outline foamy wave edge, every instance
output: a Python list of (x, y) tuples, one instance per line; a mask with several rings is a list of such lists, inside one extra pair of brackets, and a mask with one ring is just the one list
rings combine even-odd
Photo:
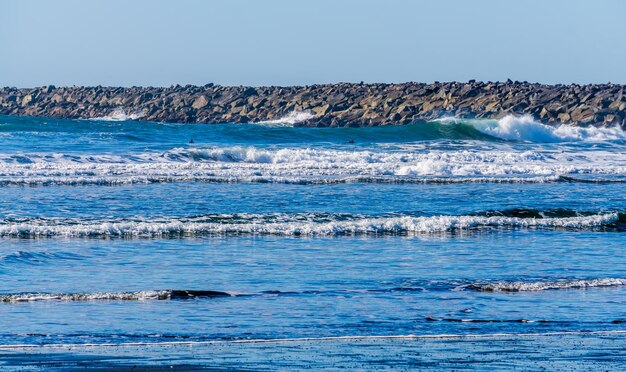
[(357, 335), (314, 337), (288, 338), (269, 338), (247, 339), (219, 340), (193, 341), (167, 341), (145, 342), (97, 343), (57, 343), (35, 344), (8, 344), (0, 345), (0, 350), (56, 349), (107, 348), (163, 347), (176, 346), (198, 346), (240, 344), (272, 344), (322, 342), (384, 341), (407, 340), (478, 340), (535, 338), (544, 337), (582, 337), (592, 336), (621, 337), (626, 335), (626, 331), (618, 330), (612, 330), (592, 331), (584, 330), (580, 331), (541, 332), (529, 333), (505, 333), (457, 334), (418, 334), (396, 335)]
[(15, 222), (6, 220), (0, 223), (0, 237), (125, 237), (129, 238), (216, 235), (268, 235), (291, 236), (339, 236), (362, 235), (402, 235), (440, 233), (487, 228), (504, 229), (549, 228), (582, 230), (598, 228), (616, 223), (621, 219), (618, 212), (575, 217), (528, 218), (496, 216), (448, 216), (414, 217), (409, 216), (393, 217), (358, 217), (347, 220), (332, 218), (329, 222), (311, 221), (303, 221), (297, 217), (287, 217), (277, 222), (254, 216), (236, 221), (203, 222), (191, 219), (176, 219), (152, 221), (87, 221), (43, 219)]
[(252, 123), (258, 125), (275, 126), (292, 126), (299, 123), (305, 122), (315, 117), (315, 115), (308, 111), (293, 111), (288, 114), (278, 119), (272, 120), (268, 120)]
[(501, 281), (492, 283), (472, 284), (461, 286), (460, 289), (467, 289), (482, 292), (533, 292), (553, 290), (584, 289), (598, 287), (613, 287), (626, 285), (626, 279), (620, 278), (597, 278), (599, 279), (579, 280), (541, 281), (532, 282), (516, 281)]
[(122, 121), (137, 120), (143, 117), (143, 113), (127, 113), (125, 109), (120, 107), (116, 109), (109, 114), (104, 116), (85, 119), (87, 120), (100, 121)]
[(135, 301), (158, 300), (184, 299), (199, 298), (228, 297), (233, 296), (227, 292), (212, 291), (174, 290), (145, 290), (147, 291), (125, 292), (104, 292), (82, 293), (26, 293), (0, 294), (0, 302), (9, 303), (46, 301), (61, 301), (65, 302), (84, 301)]
[(31, 154), (0, 154), (0, 186), (93, 185), (118, 185), (181, 182), (213, 182), (217, 183), (242, 182), (311, 184), (342, 183), (526, 183), (537, 183), (561, 181), (578, 182), (626, 182), (626, 156), (620, 152), (601, 151), (589, 152), (536, 150), (530, 151), (493, 150), (487, 151), (456, 150), (452, 151), (430, 150), (375, 151), (371, 149), (355, 151), (312, 148), (285, 148), (273, 149), (235, 146), (208, 148), (176, 148), (165, 151), (119, 155), (101, 154), (86, 155), (35, 153)]
[(309, 185), (364, 183), (383, 184), (480, 184), (484, 183), (505, 184), (537, 184), (563, 182), (582, 183), (626, 183), (626, 179), (614, 178), (582, 178), (554, 175), (556, 176), (538, 176), (516, 177), (505, 176), (497, 177), (429, 177), (413, 178), (397, 176), (365, 177), (352, 176), (348, 177), (339, 177), (319, 178), (260, 176), (238, 177), (198, 176), (157, 176), (99, 177), (39, 177), (4, 179), (0, 179), (0, 187), (15, 186), (35, 187), (40, 186), (107, 186), (140, 185), (167, 183), (184, 183), (188, 182), (209, 183), (263, 183)]

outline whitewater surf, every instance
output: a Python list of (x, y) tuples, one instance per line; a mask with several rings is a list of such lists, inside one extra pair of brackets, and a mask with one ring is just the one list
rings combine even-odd
[(302, 128), (310, 113), (300, 110), (270, 122), (210, 125), (142, 122), (128, 108), (94, 120), (77, 120), (0, 116), (0, 276), (0, 343), (7, 345), (113, 345), (253, 339), (260, 340), (353, 337), (390, 337), (401, 334), (446, 335), (534, 334), (552, 332), (621, 332), (625, 290), (626, 140), (622, 129), (600, 125), (581, 127), (547, 125), (529, 117), (509, 116), (498, 119), (442, 118), (424, 123), (355, 128)]

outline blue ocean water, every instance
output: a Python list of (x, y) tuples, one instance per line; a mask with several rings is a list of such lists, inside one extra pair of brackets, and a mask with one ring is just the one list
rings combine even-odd
[(547, 127), (528, 118), (507, 117), (498, 121), (449, 119), (423, 124), (369, 128), (303, 128), (278, 122), (243, 125), (190, 125), (98, 120), (70, 120), (0, 116), (0, 345), (82, 344), (367, 336), (623, 331), (626, 311), (626, 135), (617, 128)]

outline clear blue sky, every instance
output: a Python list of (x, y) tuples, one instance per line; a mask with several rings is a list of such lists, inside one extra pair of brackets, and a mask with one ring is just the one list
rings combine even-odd
[(385, 82), (470, 80), (522, 80), (550, 83), (626, 83), (626, 0), (434, 0), (430, 1), (408, 0), (205, 0), (0, 0), (0, 86), (79, 85), (139, 85), (168, 86), (172, 84), (277, 85), (307, 84), (347, 81)]

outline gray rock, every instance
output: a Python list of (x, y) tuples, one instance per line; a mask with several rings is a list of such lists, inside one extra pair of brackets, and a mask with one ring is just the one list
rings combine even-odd
[(197, 110), (206, 106), (209, 102), (209, 100), (203, 95), (202, 95), (195, 99), (195, 100), (192, 105), (192, 109), (193, 108)]
[(138, 87), (60, 87), (48, 86), (34, 89), (0, 88), (0, 114), (84, 118), (108, 115), (120, 107), (129, 112), (143, 112), (142, 120), (157, 121), (216, 123), (241, 123), (276, 119), (295, 111), (308, 111), (316, 116), (300, 125), (319, 126), (362, 126), (416, 122), (453, 115), (483, 118), (499, 118), (508, 114), (531, 115), (545, 123), (564, 123), (576, 125), (602, 124), (626, 126), (626, 100), (624, 96), (624, 86), (611, 84), (595, 85), (543, 85), (524, 82), (488, 83), (470, 81), (465, 83), (352, 84), (346, 83), (290, 87), (227, 87), (210, 84), (202, 86), (172, 86), (168, 88)]

